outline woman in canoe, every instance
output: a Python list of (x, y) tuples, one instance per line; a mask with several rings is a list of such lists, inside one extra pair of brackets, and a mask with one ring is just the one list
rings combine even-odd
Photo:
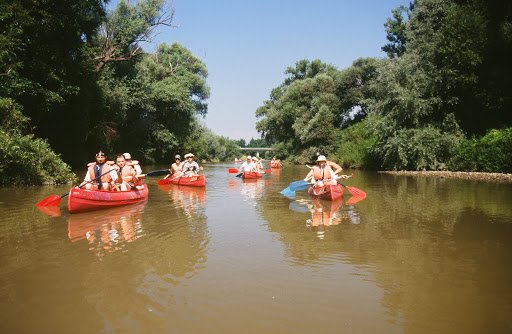
[(254, 167), (254, 171), (259, 172), (257, 173), (261, 172), (262, 168), (260, 164), (260, 162), (256, 156), (253, 156), (252, 158), (252, 162)]
[(175, 158), (175, 162), (171, 165), (170, 170), (171, 173), (167, 175), (164, 179), (166, 179), (169, 177), (178, 177), (182, 175), (182, 170), (183, 164), (181, 161), (181, 157), (180, 155), (176, 155)]
[(282, 165), (280, 161), (280, 159), (276, 159), (276, 157), (273, 157), (271, 161), (270, 160), (270, 164), (271, 168), (278, 168), (282, 167)]
[(310, 171), (307, 175), (304, 180), (308, 182), (311, 178), (311, 183), (316, 187), (322, 187), (325, 185), (337, 185), (336, 176), (331, 167), (327, 163), (326, 157), (322, 155), (319, 155), (316, 161), (316, 165), (312, 167)]
[(191, 177), (192, 176), (198, 175), (200, 170), (202, 170), (202, 167), (199, 167), (198, 162), (194, 161), (194, 157), (196, 157), (191, 153), (189, 153), (184, 156), (186, 160), (183, 164), (182, 170), (183, 176)]
[[(95, 162), (92, 162), (87, 165), (88, 169), (83, 181), (77, 188), (79, 188), (85, 184), (85, 189), (90, 190), (110, 190), (110, 184), (112, 180), (115, 175), (115, 171), (113, 167), (114, 163), (113, 161), (107, 161), (107, 157), (105, 153), (100, 150), (95, 156)], [(113, 171), (110, 174), (109, 171)]]

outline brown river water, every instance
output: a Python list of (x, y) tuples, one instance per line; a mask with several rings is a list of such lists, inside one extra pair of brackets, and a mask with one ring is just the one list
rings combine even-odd
[(512, 185), (475, 181), (385, 175), (372, 172), (355, 171), (356, 177), (342, 182), (366, 191), (367, 197), (355, 203), (346, 191), (342, 201), (328, 202), (314, 200), (304, 191), (297, 192), (294, 199), (279, 194), (291, 181), (302, 179), (309, 172), (304, 166), (286, 166), (256, 181), (246, 182), (228, 173), (228, 164), (204, 165), (207, 184), (205, 189), (175, 186), (156, 186), (156, 178), (148, 178), (149, 198), (146, 203), (83, 214), (68, 214), (65, 196), (60, 204), (60, 212), (42, 213), (33, 204), (51, 194), (65, 194), (70, 187), (0, 188), (0, 333), (359, 333), (512, 333)]

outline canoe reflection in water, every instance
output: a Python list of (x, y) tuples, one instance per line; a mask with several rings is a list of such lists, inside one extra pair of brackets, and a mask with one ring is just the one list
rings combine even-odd
[(79, 241), (85, 239), (89, 242), (92, 251), (96, 251), (100, 256), (102, 251), (115, 251), (123, 248), (128, 243), (136, 240), (143, 236), (142, 221), (142, 214), (147, 203), (147, 202), (110, 209), (102, 211), (96, 211), (78, 214), (69, 215), (68, 220), (68, 237), (73, 242)]
[(204, 210), (204, 204), (206, 197), (206, 191), (205, 187), (192, 187), (176, 185), (171, 184), (169, 185), (158, 185), (158, 188), (163, 191), (169, 193), (169, 196), (173, 203), (175, 203), (176, 207), (182, 208), (187, 216), (191, 217), (195, 214), (199, 213), (198, 210)]
[(306, 219), (306, 226), (316, 231), (318, 238), (323, 239), (325, 231), (330, 227), (343, 223), (356, 224), (360, 224), (360, 217), (353, 204), (348, 201), (344, 204), (342, 199), (334, 201), (328, 201), (315, 198), (303, 199), (291, 202), (289, 208), (296, 212), (311, 213), (311, 218)]

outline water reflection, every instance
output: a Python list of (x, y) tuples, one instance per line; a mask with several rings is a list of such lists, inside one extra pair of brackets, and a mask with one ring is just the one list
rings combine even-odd
[(311, 218), (307, 218), (305, 221), (307, 227), (316, 232), (318, 239), (324, 239), (324, 234), (329, 227), (338, 225), (344, 222), (351, 224), (360, 224), (360, 217), (354, 205), (355, 199), (351, 198), (346, 202), (344, 203), (343, 199), (335, 201), (327, 201), (316, 198), (310, 198), (308, 199), (300, 199), (290, 202), (289, 209), (295, 212), (311, 214)]
[(172, 185), (157, 185), (160, 190), (168, 193), (171, 200), (175, 205), (176, 208), (181, 208), (187, 217), (191, 217), (200, 213), (203, 211), (206, 195), (206, 191), (205, 187), (200, 187), (182, 186), (176, 185), (170, 184)]
[(143, 203), (115, 208), (78, 214), (70, 214), (67, 220), (68, 224), (68, 238), (73, 242), (86, 239), (90, 246), (90, 250), (100, 256), (107, 252), (117, 251), (123, 249), (127, 243), (132, 242), (143, 236), (142, 219), (142, 214), (147, 203)]

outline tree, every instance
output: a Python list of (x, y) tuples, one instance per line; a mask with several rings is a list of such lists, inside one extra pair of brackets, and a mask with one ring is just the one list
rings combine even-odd
[(406, 33), (407, 29), (407, 22), (415, 6), (415, 1), (410, 3), (408, 8), (402, 5), (392, 10), (392, 18), (388, 18), (384, 25), (386, 29), (387, 35), (386, 37), (389, 42), (391, 42), (382, 47), (382, 50), (387, 53), (389, 58), (396, 58), (401, 56), (405, 53), (406, 49), (407, 39)]
[(135, 5), (131, 5), (127, 0), (120, 0), (113, 12), (109, 14), (100, 27), (99, 33), (95, 41), (96, 47), (94, 61), (95, 63), (94, 68), (96, 72), (101, 71), (105, 65), (110, 62), (126, 61), (131, 59), (142, 53), (142, 44), (151, 42), (156, 29), (163, 27), (173, 27), (172, 22), (174, 18), (174, 6), (164, 10), (165, 0), (154, 0), (138, 1)]

